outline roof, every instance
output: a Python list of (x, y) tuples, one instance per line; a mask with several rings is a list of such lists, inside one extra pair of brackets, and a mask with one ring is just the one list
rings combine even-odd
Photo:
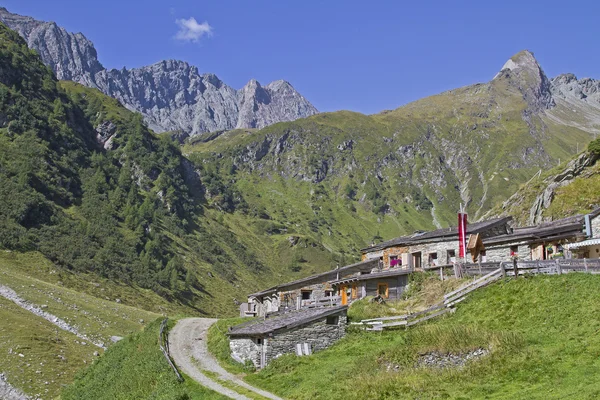
[[(366, 253), (381, 250), (392, 246), (405, 245), (410, 245), (429, 242), (437, 240), (458, 237), (458, 227), (443, 228), (427, 232), (418, 232), (412, 235), (399, 237), (379, 244), (362, 249), (361, 252)], [(513, 219), (510, 217), (501, 217), (470, 224), (467, 225), (467, 234), (472, 234), (484, 232), (500, 225), (506, 224)]]
[(257, 293), (250, 294), (249, 297), (258, 297), (284, 290), (292, 290), (294, 286), (302, 287), (310, 284), (326, 282), (332, 279), (337, 279), (337, 274), (339, 273), (343, 274), (355, 272), (359, 270), (369, 270), (378, 266), (378, 260), (368, 260), (353, 264), (304, 278), (290, 282), (275, 286)]
[(399, 269), (361, 275), (357, 276), (354, 276), (330, 282), (333, 285), (346, 283), (351, 282), (355, 282), (376, 279), (386, 278), (407, 275), (414, 271), (411, 269), (403, 269), (397, 268)]
[(243, 336), (264, 336), (279, 330), (289, 329), (303, 325), (325, 317), (341, 313), (345, 313), (348, 307), (346, 306), (338, 306), (334, 307), (328, 307), (305, 309), (290, 312), (266, 319), (258, 318), (252, 320), (229, 328), (228, 335), (236, 337)]
[(485, 239), (483, 241), (486, 246), (513, 242), (559, 239), (570, 238), (584, 235), (583, 230), (584, 218), (584, 214), (577, 215), (549, 222), (542, 223), (538, 225), (519, 228), (515, 228), (512, 233)]
[(595, 238), (597, 239), (590, 239), (579, 242), (571, 243), (564, 245), (563, 247), (567, 249), (574, 249), (582, 247), (597, 245), (600, 245), (600, 238)]

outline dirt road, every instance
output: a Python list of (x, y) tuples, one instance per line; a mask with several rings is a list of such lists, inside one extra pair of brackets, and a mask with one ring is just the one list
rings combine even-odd
[(237, 400), (245, 400), (250, 398), (226, 387), (202, 373), (203, 370), (210, 371), (218, 376), (220, 380), (230, 382), (272, 400), (283, 400), (270, 393), (254, 387), (248, 384), (222, 368), (214, 357), (209, 353), (206, 342), (208, 328), (217, 321), (216, 319), (202, 318), (186, 318), (178, 321), (169, 334), (169, 345), (172, 357), (176, 365), (187, 375), (202, 385), (224, 395)]

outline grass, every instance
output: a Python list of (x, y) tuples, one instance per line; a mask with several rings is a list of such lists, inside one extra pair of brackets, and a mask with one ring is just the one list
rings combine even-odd
[[(472, 293), (453, 315), (442, 317), (408, 330), (385, 331), (381, 333), (353, 331), (329, 349), (307, 357), (288, 355), (278, 358), (262, 371), (247, 375), (245, 379), (252, 384), (291, 399), (410, 399), (415, 398), (484, 399), (595, 399), (600, 395), (600, 304), (597, 297), (600, 290), (600, 275), (569, 274), (560, 276), (540, 276), (505, 280)], [(452, 369), (417, 367), (416, 362), (421, 355), (432, 352), (460, 354), (478, 348), (489, 349), (489, 354), (460, 368)]]
[(93, 361), (94, 357), (93, 352), (102, 350), (90, 344), (82, 345), (80, 340), (77, 336), (59, 329), (49, 322), (40, 318), (35, 318), (30, 312), (26, 311), (7, 300), (0, 298), (0, 355), (0, 371), (6, 373), (7, 381), (33, 398), (53, 398), (58, 395), (62, 387), (72, 382), (77, 371)]
[(158, 346), (158, 334), (161, 320), (157, 319), (146, 327), (144, 331), (130, 336), (113, 346), (89, 368), (79, 374), (75, 382), (62, 392), (62, 400), (79, 399), (111, 400), (124, 399), (173, 399), (177, 400), (190, 399), (200, 399), (219, 400), (227, 398), (201, 386), (188, 378), (182, 383), (178, 382), (174, 373), (165, 359)]
[(441, 281), (438, 273), (430, 272), (417, 272), (409, 275), (409, 285), (403, 295), (403, 300), (390, 301), (380, 304), (376, 302), (371, 302), (371, 296), (352, 303), (348, 311), (349, 320), (357, 322), (361, 320), (386, 316), (390, 316), (406, 314), (421, 311), (440, 303), (443, 299), (444, 294), (451, 292), (469, 279), (448, 279)]

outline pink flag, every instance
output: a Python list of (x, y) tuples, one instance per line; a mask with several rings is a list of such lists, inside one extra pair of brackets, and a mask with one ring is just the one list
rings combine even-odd
[(466, 242), (467, 220), (467, 213), (458, 212), (458, 227), (459, 249), (459, 258), (464, 258), (466, 254)]

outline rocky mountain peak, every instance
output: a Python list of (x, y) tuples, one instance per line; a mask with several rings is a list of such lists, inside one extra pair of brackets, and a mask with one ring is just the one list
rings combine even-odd
[(511, 86), (518, 88), (521, 92), (531, 111), (537, 112), (554, 107), (555, 103), (551, 91), (551, 84), (532, 52), (527, 50), (523, 50), (513, 56), (505, 63), (500, 71), (496, 75), (493, 80), (507, 80)]
[(527, 50), (523, 50), (513, 56), (508, 60), (501, 69), (502, 71), (507, 69), (512, 71), (522, 69), (524, 69), (538, 73), (541, 72), (541, 68), (534, 56), (533, 53)]
[(252, 79), (238, 92), (239, 108), (239, 115), (236, 128), (262, 128), (277, 122), (284, 121), (293, 121), (295, 115), (302, 115), (309, 116), (318, 113), (317, 109), (312, 106), (308, 101), (287, 82), (283, 80), (274, 81), (263, 87), (258, 81)]
[(43, 61), (53, 69), (58, 79), (71, 80), (90, 86), (94, 86), (93, 81), (94, 74), (104, 69), (102, 65), (97, 58), (97, 53), (91, 41), (86, 38), (82, 33), (70, 33), (53, 22), (47, 22), (39, 21), (29, 17), (11, 13), (5, 8), (0, 8), (0, 21), (19, 33), (26, 41), (29, 47), (37, 50)]
[(81, 33), (70, 33), (53, 22), (38, 21), (33, 18), (10, 13), (6, 8), (0, 8), (0, 21), (19, 33), (26, 41), (29, 47), (37, 50), (43, 61), (53, 69), (59, 79), (72, 80), (97, 89), (117, 99), (130, 110), (140, 112), (150, 127), (157, 132), (178, 131), (191, 136), (205, 132), (237, 128), (261, 128), (277, 122), (290, 121), (315, 114), (317, 110), (286, 81), (276, 81), (263, 88), (254, 78), (238, 91), (228, 86), (215, 75), (210, 73), (201, 74), (196, 67), (179, 60), (165, 60), (140, 68), (105, 69), (99, 61), (93, 44)]

